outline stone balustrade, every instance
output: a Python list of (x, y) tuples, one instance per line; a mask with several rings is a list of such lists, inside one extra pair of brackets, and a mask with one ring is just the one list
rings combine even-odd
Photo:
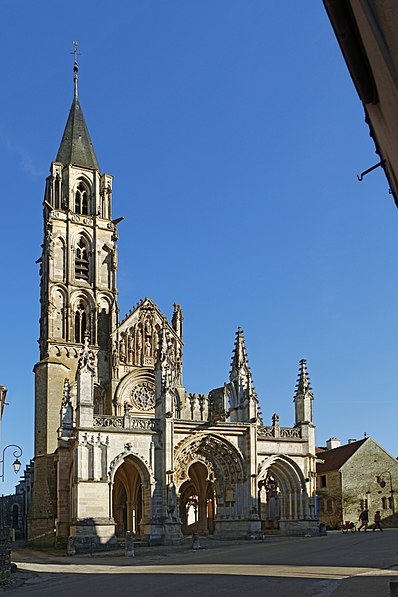
[(94, 427), (98, 428), (113, 429), (153, 431), (157, 431), (159, 426), (157, 419), (151, 418), (145, 418), (133, 417), (127, 414), (123, 416), (97, 415), (94, 416)]
[(274, 426), (262, 426), (258, 427), (257, 432), (259, 438), (269, 438), (290, 439), (302, 439), (301, 428), (297, 427), (289, 428), (281, 427), (278, 425)]

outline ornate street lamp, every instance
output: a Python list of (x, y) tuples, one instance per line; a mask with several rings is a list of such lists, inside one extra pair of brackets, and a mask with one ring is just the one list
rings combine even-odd
[(5, 457), (5, 453), (8, 448), (17, 448), (13, 451), (13, 455), (15, 460), (12, 464), (14, 471), (16, 474), (20, 471), (21, 463), (19, 459), (22, 455), (22, 448), (18, 445), (13, 444), (9, 444), (3, 449), (2, 454), (2, 458), (0, 461), (1, 468), (0, 479), (4, 482), (5, 469), (4, 465)]
[(385, 471), (380, 474), (376, 476), (376, 480), (379, 485), (382, 489), (386, 486), (386, 482), (383, 477), (384, 475), (388, 475), (389, 477), (390, 486), (391, 502), (393, 514), (395, 514), (394, 494), (395, 492), (393, 488), (392, 481), (392, 476), (390, 471)]

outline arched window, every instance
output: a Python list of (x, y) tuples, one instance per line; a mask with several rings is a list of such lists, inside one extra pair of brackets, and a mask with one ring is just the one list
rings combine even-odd
[(88, 246), (84, 239), (80, 238), (76, 248), (75, 271), (75, 278), (82, 279), (88, 281), (89, 279), (89, 255)]
[(79, 214), (89, 214), (89, 194), (88, 190), (86, 186), (83, 182), (80, 182), (77, 187), (75, 195), (75, 212)]
[(102, 390), (99, 386), (95, 386), (94, 389), (94, 414), (101, 415), (105, 414), (104, 413), (104, 395)]
[(75, 326), (74, 341), (77, 343), (83, 343), (84, 339), (84, 335), (87, 329), (87, 315), (84, 303), (81, 301), (77, 306), (75, 314)]

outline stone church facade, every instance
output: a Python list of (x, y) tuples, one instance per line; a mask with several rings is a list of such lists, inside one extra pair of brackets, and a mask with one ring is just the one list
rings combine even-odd
[(112, 219), (112, 176), (100, 171), (78, 98), (76, 63), (74, 98), (56, 160), (51, 165), (44, 196), (44, 238), (40, 267), (40, 360), (35, 366), (35, 438), (34, 483), (28, 530), (30, 544), (68, 545), (71, 553), (112, 547), (128, 531), (153, 543), (174, 543), (193, 530), (222, 537), (244, 537), (266, 529), (278, 529), (281, 534), (302, 534), (316, 529), (315, 496), (315, 449), (311, 391), (305, 360), (301, 361), (295, 398), (295, 427), (282, 427), (275, 413), (270, 427), (263, 424), (248, 362), (242, 329), (237, 331), (228, 383), (205, 394), (188, 393), (183, 384), (183, 317), (181, 307), (176, 304), (170, 322), (149, 297), (141, 300), (121, 322), (117, 302), (118, 220)]

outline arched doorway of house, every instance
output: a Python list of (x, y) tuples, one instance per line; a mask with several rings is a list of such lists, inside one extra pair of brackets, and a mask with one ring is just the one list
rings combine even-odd
[(188, 480), (180, 487), (180, 513), (182, 524), (182, 533), (189, 534), (196, 531), (202, 534), (214, 534), (215, 504), (215, 490), (214, 485), (209, 477), (209, 472), (206, 466), (201, 462), (195, 462), (188, 468)]
[(113, 494), (113, 514), (116, 525), (116, 536), (124, 536), (127, 530), (139, 536), (141, 532), (140, 526), (144, 515), (143, 492), (143, 480), (140, 472), (133, 458), (126, 458), (123, 463), (117, 470), (114, 477)]

